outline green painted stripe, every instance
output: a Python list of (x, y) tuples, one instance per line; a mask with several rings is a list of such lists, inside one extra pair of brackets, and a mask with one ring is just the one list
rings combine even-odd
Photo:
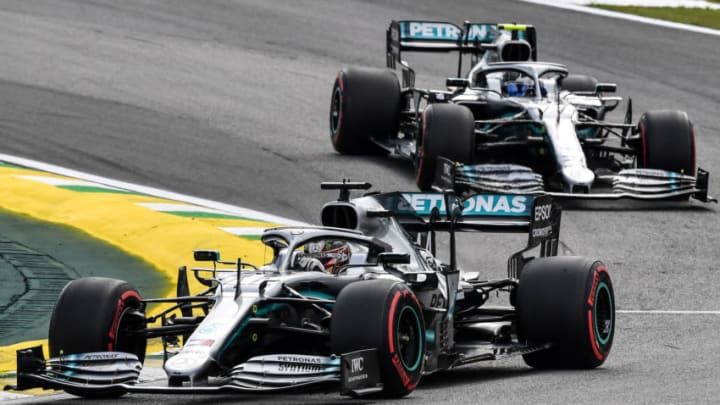
[(4, 167), (13, 168), (21, 169), (25, 169), (24, 167), (16, 165), (9, 163), (4, 162), (0, 162), (0, 166)]
[(94, 186), (78, 185), (60, 185), (56, 188), (79, 192), (96, 193), (105, 193), (122, 194), (143, 195), (138, 193), (130, 191), (110, 188)]
[(156, 211), (159, 212), (184, 217), (204, 218), (211, 219), (232, 219), (237, 220), (256, 221), (255, 219), (249, 218), (227, 214), (207, 212), (189, 211)]
[(239, 237), (249, 241), (260, 241), (261, 239), (261, 235), (238, 235)]

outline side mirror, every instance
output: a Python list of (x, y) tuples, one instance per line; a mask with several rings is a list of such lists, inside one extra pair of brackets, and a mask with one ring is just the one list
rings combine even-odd
[(410, 264), (410, 255), (403, 253), (384, 252), (378, 254), (378, 264)]
[(193, 250), (193, 256), (195, 261), (211, 261), (216, 262), (220, 261), (220, 255), (219, 251), (205, 250)]
[(470, 85), (470, 81), (468, 79), (464, 78), (447, 78), (446, 81), (446, 86), (449, 87), (457, 87), (464, 88), (469, 86)]
[(596, 86), (596, 93), (612, 93), (616, 92), (617, 86), (615, 83), (597, 83)]

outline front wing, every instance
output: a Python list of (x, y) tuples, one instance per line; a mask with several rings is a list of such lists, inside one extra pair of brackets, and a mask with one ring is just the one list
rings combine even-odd
[(140, 384), (141, 363), (135, 355), (121, 352), (99, 352), (71, 355), (45, 360), (40, 345), (29, 349), (18, 350), (17, 385), (5, 386), (5, 390), (24, 390), (34, 388), (65, 390), (76, 395), (95, 397), (118, 396), (127, 393), (184, 394), (261, 393), (271, 393), (296, 390), (312, 386), (334, 384), (339, 385), (341, 394), (356, 396), (371, 394), (382, 390), (376, 350), (370, 349), (345, 354), (341, 356), (324, 356), (285, 354), (259, 355), (235, 367), (225, 376), (206, 385), (184, 386), (155, 386)]
[(611, 184), (611, 192), (574, 193), (546, 191), (541, 176), (527, 167), (511, 164), (490, 164), (468, 165), (459, 164), (444, 158), (438, 158), (438, 167), (435, 179), (435, 186), (441, 189), (463, 189), (479, 192), (503, 193), (548, 194), (558, 198), (593, 200), (633, 199), (638, 200), (670, 200), (691, 197), (703, 202), (718, 202), (715, 198), (708, 196), (709, 173), (701, 168), (697, 169), (697, 177), (690, 176), (668, 171), (642, 168), (626, 169), (612, 175), (596, 177), (596, 184), (603, 183)]

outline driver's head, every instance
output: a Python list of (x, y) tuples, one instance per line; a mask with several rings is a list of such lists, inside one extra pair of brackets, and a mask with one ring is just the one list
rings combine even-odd
[(349, 263), (351, 255), (351, 250), (348, 242), (343, 240), (322, 240), (306, 244), (306, 252), (321, 261), (327, 272), (334, 273), (338, 271), (342, 267)]

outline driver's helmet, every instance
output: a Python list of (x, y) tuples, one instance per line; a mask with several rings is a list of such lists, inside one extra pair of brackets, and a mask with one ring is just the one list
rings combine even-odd
[(518, 72), (505, 72), (503, 79), (502, 89), (504, 94), (509, 97), (522, 97), (526, 96), (531, 89), (531, 84), (524, 80)]
[(320, 240), (320, 241), (308, 243), (306, 246), (306, 253), (310, 254), (321, 262), (327, 272), (334, 273), (349, 263), (351, 255), (351, 251), (349, 242), (342, 240)]

